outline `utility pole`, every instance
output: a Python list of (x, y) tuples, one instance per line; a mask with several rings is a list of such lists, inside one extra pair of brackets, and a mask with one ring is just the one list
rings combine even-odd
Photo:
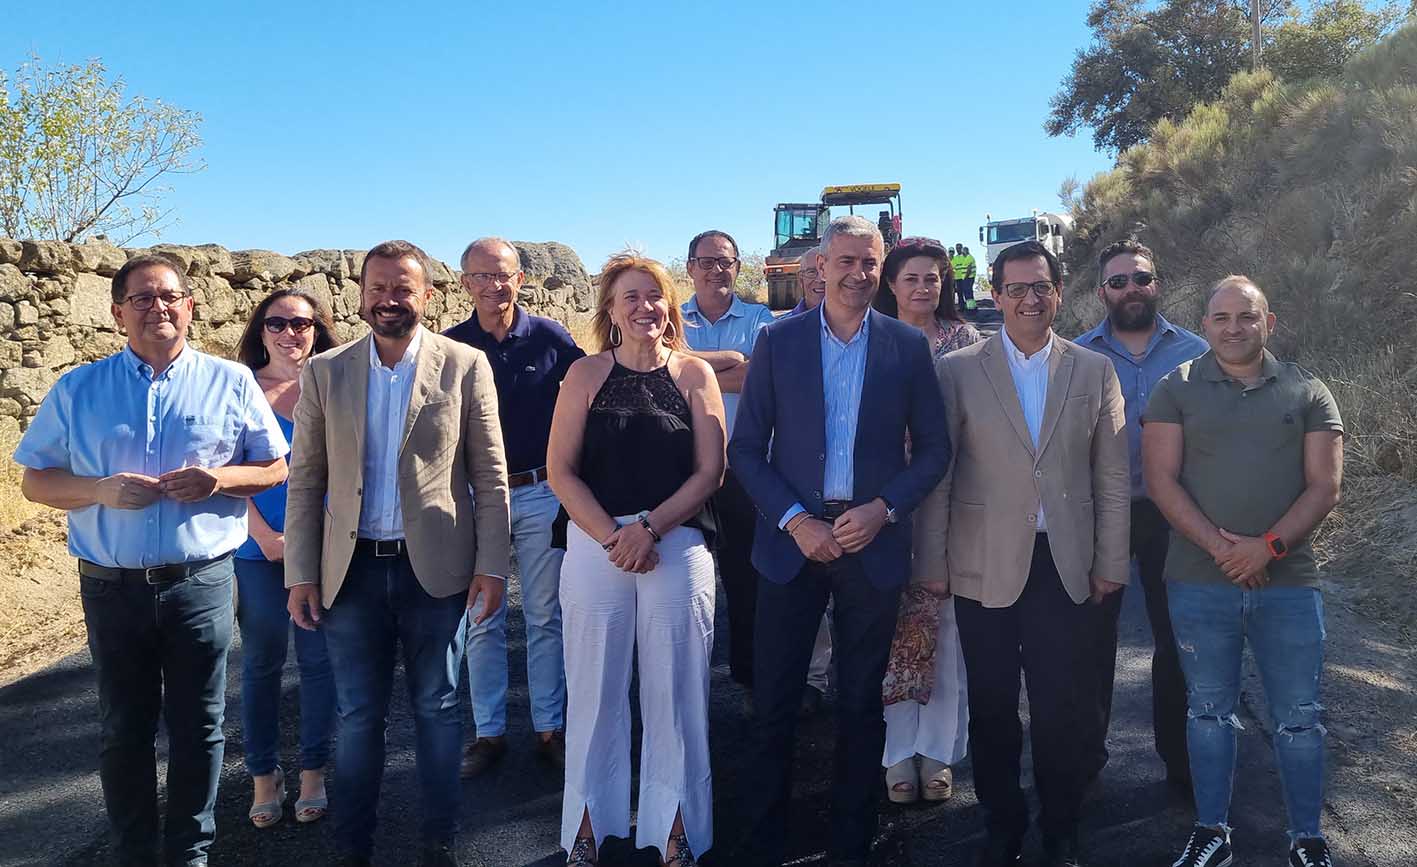
[(1261, 22), (1261, 0), (1251, 0), (1250, 7), (1252, 30), (1252, 72), (1257, 72), (1261, 64), (1262, 43)]

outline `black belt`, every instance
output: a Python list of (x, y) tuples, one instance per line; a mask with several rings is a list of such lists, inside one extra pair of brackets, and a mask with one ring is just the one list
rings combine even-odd
[(355, 553), (378, 558), (394, 558), (406, 553), (407, 547), (404, 539), (378, 540), (358, 538), (354, 549)]
[(82, 559), (78, 560), (80, 576), (110, 582), (155, 585), (176, 583), (187, 580), (192, 574), (220, 561), (227, 559), (232, 555), (228, 554), (221, 557), (183, 563), (141, 568), (122, 568), (105, 566)]
[(828, 500), (823, 502), (822, 513), (822, 519), (827, 520), (833, 520), (852, 508), (850, 501), (842, 500)]
[(545, 466), (530, 470), (516, 473), (512, 473), (508, 475), (509, 488), (514, 489), (523, 486), (538, 483), (547, 479), (547, 471)]

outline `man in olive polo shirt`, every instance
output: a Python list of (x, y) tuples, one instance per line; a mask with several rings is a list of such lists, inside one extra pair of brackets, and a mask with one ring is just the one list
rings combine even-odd
[(1228, 819), (1235, 755), (1242, 647), (1248, 639), (1260, 671), (1275, 732), (1274, 751), (1281, 771), (1291, 839), (1289, 863), (1295, 867), (1331, 864), (1319, 826), (1323, 800), (1324, 735), (1318, 693), (1323, 660), (1323, 610), (1310, 534), (1338, 502), (1342, 469), (1342, 421), (1327, 386), (1297, 365), (1280, 362), (1264, 348), (1276, 320), (1262, 291), (1247, 277), (1229, 276), (1212, 288), (1202, 325), (1210, 351), (1170, 373), (1157, 385), (1143, 416), (1143, 462), (1147, 490), (1173, 529), (1165, 569), (1170, 613), (1188, 691), (1187, 738), (1198, 822), (1176, 867), (1220, 867), (1231, 862)]

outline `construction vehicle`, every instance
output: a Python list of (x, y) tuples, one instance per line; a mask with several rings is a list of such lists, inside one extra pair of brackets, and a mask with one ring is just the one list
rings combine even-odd
[(780, 203), (774, 209), (774, 247), (765, 260), (765, 277), (768, 284), (768, 304), (774, 309), (790, 309), (800, 298), (800, 288), (796, 277), (802, 253), (817, 245), (832, 216), (831, 209), (844, 207), (853, 215), (857, 206), (885, 205), (887, 209), (877, 211), (877, 222), (889, 250), (901, 236), (900, 184), (861, 184), (824, 187), (818, 203)]
[(1065, 246), (1071, 241), (1073, 221), (1070, 215), (1044, 212), (1034, 209), (1031, 216), (1004, 220), (993, 220), (991, 215), (986, 214), (986, 225), (980, 227), (979, 234), (980, 243), (985, 245), (987, 266), (991, 267), (999, 252), (1011, 246), (1027, 241), (1037, 241), (1061, 259)]

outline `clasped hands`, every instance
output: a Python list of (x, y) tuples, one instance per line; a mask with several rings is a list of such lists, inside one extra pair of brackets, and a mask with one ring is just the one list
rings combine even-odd
[(806, 515), (793, 519), (787, 530), (805, 556), (811, 560), (823, 563), (832, 562), (845, 554), (860, 552), (874, 539), (886, 522), (886, 504), (879, 498), (845, 511), (832, 522)]
[(1238, 535), (1223, 528), (1217, 528), (1220, 537), (1208, 551), (1216, 563), (1232, 582), (1243, 589), (1260, 589), (1270, 581), (1266, 570), (1273, 557), (1265, 538)]
[(97, 482), (95, 496), (97, 503), (110, 508), (132, 510), (145, 508), (164, 496), (183, 503), (200, 502), (216, 494), (220, 489), (220, 480), (213, 471), (202, 467), (188, 466), (154, 477), (141, 474), (124, 472), (104, 477)]
[(611, 563), (618, 568), (631, 573), (640, 574), (651, 572), (658, 565), (660, 558), (654, 547), (655, 543), (649, 531), (637, 521), (618, 528), (605, 538), (602, 544)]

